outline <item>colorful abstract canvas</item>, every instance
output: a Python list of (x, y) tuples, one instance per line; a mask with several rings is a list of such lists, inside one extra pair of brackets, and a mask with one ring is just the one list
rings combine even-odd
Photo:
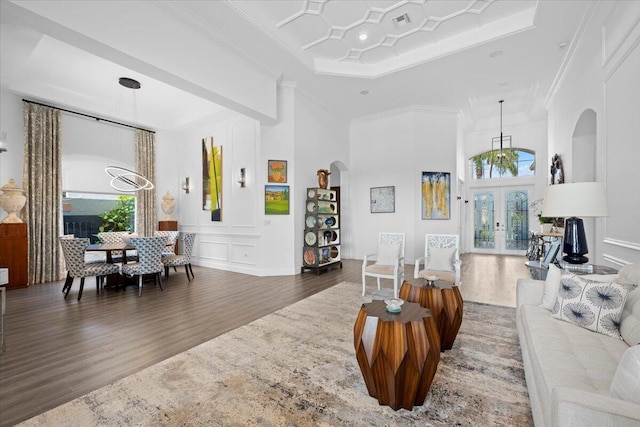
[(422, 187), (422, 219), (450, 219), (450, 173), (446, 172), (422, 172), (421, 189)]
[(203, 210), (211, 211), (211, 221), (222, 221), (222, 147), (214, 145), (214, 137), (202, 138), (203, 184)]

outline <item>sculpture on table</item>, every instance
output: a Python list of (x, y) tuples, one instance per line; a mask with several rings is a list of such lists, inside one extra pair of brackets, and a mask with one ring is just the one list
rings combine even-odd
[(23, 223), (22, 219), (16, 215), (20, 212), (25, 205), (26, 201), (26, 195), (24, 190), (20, 187), (16, 185), (15, 181), (12, 177), (8, 183), (0, 188), (4, 192), (0, 196), (0, 207), (7, 212), (8, 216), (3, 219), (1, 223)]
[(330, 174), (329, 170), (325, 169), (319, 169), (317, 172), (319, 188), (323, 189), (327, 189), (328, 187), (328, 177)]
[(164, 221), (168, 221), (173, 220), (171, 215), (175, 209), (176, 205), (174, 197), (173, 197), (168, 190), (166, 194), (162, 199), (161, 208), (165, 215), (163, 219)]

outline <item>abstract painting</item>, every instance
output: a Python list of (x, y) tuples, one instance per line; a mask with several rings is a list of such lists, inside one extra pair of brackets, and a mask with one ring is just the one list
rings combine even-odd
[(265, 214), (270, 215), (289, 215), (289, 186), (265, 185)]
[(211, 211), (211, 221), (222, 221), (222, 147), (214, 145), (214, 137), (202, 138), (202, 152), (203, 170), (202, 174), (203, 180), (203, 210)]
[(450, 173), (446, 172), (422, 172), (421, 188), (422, 198), (422, 219), (450, 219)]
[(370, 213), (391, 213), (395, 212), (395, 186), (388, 186), (386, 187), (374, 187), (370, 188)]

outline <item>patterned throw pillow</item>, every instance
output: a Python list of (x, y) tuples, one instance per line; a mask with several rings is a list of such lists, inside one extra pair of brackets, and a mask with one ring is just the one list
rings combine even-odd
[(614, 283), (606, 283), (588, 280), (574, 274), (563, 274), (561, 280), (557, 300), (552, 311), (552, 316), (602, 334), (622, 339), (619, 331), (621, 315), (627, 295), (636, 286)]

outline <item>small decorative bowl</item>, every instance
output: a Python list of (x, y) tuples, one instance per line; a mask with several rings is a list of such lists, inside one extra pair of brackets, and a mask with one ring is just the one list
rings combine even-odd
[(401, 312), (401, 307), (404, 302), (404, 300), (396, 298), (393, 298), (385, 300), (384, 301), (386, 305), (386, 310), (391, 313), (397, 313)]
[(438, 279), (439, 281), (439, 276), (435, 275), (430, 275), (432, 276), (426, 276), (425, 279), (426, 279), (428, 284), (433, 285)]

